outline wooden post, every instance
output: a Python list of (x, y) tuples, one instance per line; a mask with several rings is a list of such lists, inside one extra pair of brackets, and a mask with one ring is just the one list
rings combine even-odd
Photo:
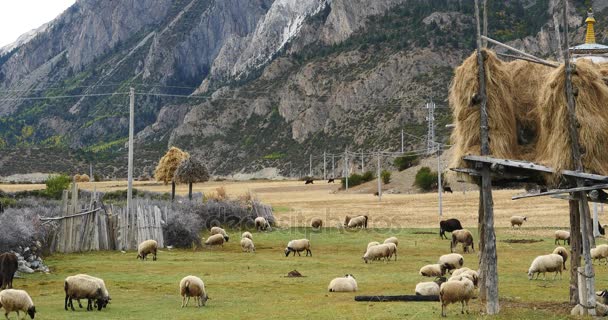
[(171, 184), (172, 188), (171, 195), (171, 201), (173, 202), (175, 198), (175, 192), (176, 186), (175, 181), (172, 181)]
[(312, 180), (313, 175), (312, 168), (312, 154), (310, 154), (309, 157), (309, 176)]
[(378, 195), (378, 201), (380, 202), (382, 197), (381, 178), (381, 154), (379, 151), (377, 154), (377, 177)]
[(326, 180), (327, 180), (326, 167), (326, 151), (324, 151), (323, 156), (323, 179)]
[(192, 187), (193, 183), (191, 182), (189, 182), (189, 200), (192, 201)]
[[(484, 164), (482, 168), (481, 182), (483, 210), (484, 211), (483, 224), (484, 228), (481, 236), (484, 240), (484, 248), (481, 261), (481, 268), (482, 278), (480, 282), (480, 291), (485, 291), (486, 303), (486, 312), (489, 316), (499, 313), (498, 286), (496, 242), (494, 227), (493, 203), (490, 169), (489, 164)], [(477, 35), (477, 51), (479, 78), (479, 96), (481, 97), (480, 114), (481, 126), (480, 130), (481, 136), (481, 155), (489, 155), (489, 132), (485, 76), (484, 59), (482, 50), (480, 20), (479, 13), (479, 0), (475, 0), (475, 11)]]
[(361, 173), (363, 174), (365, 171), (364, 157), (364, 153), (362, 151), (361, 154)]
[[(483, 36), (487, 37), (488, 33), (488, 28), (487, 9), (487, 0), (483, 0)], [(487, 40), (484, 40), (483, 43), (482, 42), (484, 48), (487, 48)]]
[(129, 135), (128, 148), (129, 146), (128, 155), (128, 178), (127, 201), (127, 214), (129, 213), (132, 207), (132, 198), (133, 176), (133, 151), (134, 145), (133, 143), (134, 135), (134, 89), (132, 86), (130, 89), (130, 98), (129, 111), (130, 115), (129, 120)]
[(344, 167), (345, 175), (345, 188), (347, 192), (348, 190), (348, 180), (349, 176), (348, 163), (348, 152), (346, 148), (345, 151), (344, 157), (345, 169)]
[(571, 255), (570, 264), (570, 283), (569, 290), (570, 304), (575, 305), (579, 303), (578, 276), (577, 270), (581, 265), (580, 261), (581, 251), (581, 244), (582, 240), (580, 230), (579, 212), (578, 201), (574, 200), (570, 200), (569, 203), (570, 225), (570, 257)]

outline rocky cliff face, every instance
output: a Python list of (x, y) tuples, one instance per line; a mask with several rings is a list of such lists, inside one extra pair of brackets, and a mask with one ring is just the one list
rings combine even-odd
[[(403, 127), (410, 136), (424, 136), (426, 111), (422, 107), (427, 99), (433, 98), (440, 108), (437, 116), (440, 137), (445, 138), (448, 133), (442, 125), (450, 121), (445, 100), (452, 70), (473, 48), (472, 3), (453, 0), (186, 0), (166, 1), (144, 0), (80, 0), (58, 18), (0, 53), (0, 148), (50, 148), (54, 150), (71, 149), (76, 167), (93, 160), (97, 169), (107, 175), (123, 175), (124, 144), (127, 133), (127, 98), (124, 94), (130, 85), (137, 89), (137, 151), (140, 161), (136, 174), (149, 174), (157, 158), (170, 144), (183, 147), (209, 164), (212, 172), (219, 174), (275, 167), (284, 174), (296, 174), (308, 159), (308, 153), (339, 152), (345, 150), (396, 150), (399, 146), (399, 132)], [(490, 35), (531, 53), (553, 58), (559, 45), (554, 28), (554, 7), (560, 2), (520, 0), (511, 2), (492, 1)], [(573, 42), (581, 38), (580, 27), (585, 8), (574, 1), (569, 16)], [(61, 99), (23, 100), (24, 96), (42, 98), (72, 94), (79, 97)], [(12, 158), (28, 153), (11, 152), (0, 159), (4, 163), (19, 163)], [(23, 169), (3, 167), (0, 173), (37, 170), (35, 164)], [(407, 139), (407, 149), (417, 149), (425, 142), (418, 139)], [(608, 0), (592, 1), (597, 12), (605, 11)], [(195, 95), (192, 99), (166, 95)], [(118, 93), (112, 97), (97, 94)]]

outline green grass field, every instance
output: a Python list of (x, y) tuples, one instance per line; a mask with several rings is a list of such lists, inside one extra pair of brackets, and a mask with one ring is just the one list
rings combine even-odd
[[(33, 274), (15, 280), (14, 287), (28, 290), (38, 310), (37, 319), (312, 319), (435, 319), (440, 317), (440, 304), (436, 302), (394, 302), (380, 303), (354, 302), (354, 295), (390, 295), (413, 294), (416, 283), (429, 280), (418, 275), (419, 268), (426, 264), (435, 263), (439, 256), (449, 252), (449, 241), (439, 239), (436, 229), (367, 230), (354, 232), (342, 232), (337, 229), (325, 229), (321, 232), (311, 232), (309, 228), (276, 230), (270, 233), (253, 232), (257, 253), (253, 254), (242, 253), (239, 246), (240, 231), (231, 232), (231, 240), (222, 248), (196, 250), (161, 250), (156, 261), (137, 261), (135, 252), (101, 252), (77, 254), (53, 255), (45, 260), (51, 269), (51, 274)], [(526, 276), (527, 268), (535, 256), (550, 253), (554, 247), (551, 237), (538, 236), (545, 233), (551, 236), (553, 229), (530, 229), (516, 230), (498, 229), (499, 287), (501, 302), (501, 312), (497, 319), (567, 318), (570, 307), (567, 305), (569, 272), (564, 273), (563, 280), (529, 281)], [(87, 273), (104, 279), (112, 297), (111, 304), (101, 312), (82, 309), (73, 312), (64, 310), (63, 278), (78, 273)], [(179, 279), (189, 274), (196, 275), (204, 279), (210, 299), (205, 307), (197, 309), (192, 299), (190, 306), (182, 309), (178, 288)], [(380, 241), (392, 235), (399, 237), (399, 257), (397, 262), (365, 264), (361, 258), (368, 241)], [(355, 294), (326, 292), (330, 279), (352, 272), (358, 281), (359, 291)], [(313, 257), (285, 257), (283, 251), (288, 239), (311, 238)], [(479, 300), (473, 300), (470, 305), (471, 315), (461, 315), (459, 305), (450, 305), (447, 317), (462, 319), (481, 318)], [(597, 289), (608, 286), (606, 267), (596, 265)], [(477, 252), (465, 255), (465, 266), (477, 269), (478, 261)], [(510, 244), (501, 241), (509, 238), (545, 240), (529, 244)], [(295, 268), (306, 277), (287, 279), (286, 274)]]

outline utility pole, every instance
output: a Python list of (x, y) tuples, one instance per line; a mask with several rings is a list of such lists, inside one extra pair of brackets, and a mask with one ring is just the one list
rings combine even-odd
[(323, 174), (324, 180), (327, 180), (326, 169), (326, 151), (324, 151), (323, 156)]
[(309, 159), (309, 177), (311, 178), (313, 177), (312, 168), (312, 154), (310, 154)]
[(363, 174), (365, 171), (364, 157), (364, 153), (362, 151), (361, 154), (361, 173)]
[(345, 152), (345, 158), (344, 156), (345, 168), (345, 188), (347, 192), (348, 190), (348, 177), (349, 173), (348, 166), (348, 151), (346, 147)]
[(89, 167), (90, 171), (90, 180), (91, 182), (94, 181), (93, 176), (93, 167), (91, 162), (90, 164), (90, 169)]
[(401, 152), (403, 155), (404, 151), (404, 131), (402, 128), (401, 133)]
[(134, 137), (134, 110), (135, 96), (135, 92), (133, 87), (131, 87), (129, 97), (130, 95), (130, 103), (129, 107), (130, 119), (129, 123), (128, 160), (128, 179), (127, 202), (127, 217), (131, 213), (132, 205), (132, 195), (133, 173), (133, 149), (134, 145), (133, 141)]
[(335, 155), (333, 153), (332, 156), (332, 179), (335, 179), (335, 163), (334, 159)]
[(378, 150), (377, 155), (377, 176), (378, 196), (378, 200), (380, 203), (382, 196), (381, 177), (381, 154)]

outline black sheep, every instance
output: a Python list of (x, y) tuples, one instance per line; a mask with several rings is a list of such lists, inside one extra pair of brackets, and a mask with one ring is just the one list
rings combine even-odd
[(328, 183), (335, 183), (335, 182), (334, 178), (330, 178), (329, 180), (328, 178)]
[(305, 184), (314, 184), (314, 180), (312, 179), (306, 179), (305, 182)]
[(16, 254), (10, 252), (8, 253), (4, 253), (0, 254), (0, 289), (9, 289), (13, 288), (12, 283), (14, 275), (18, 268), (18, 259)]
[(463, 228), (459, 220), (457, 219), (447, 219), (449, 220), (444, 220), (440, 221), (440, 238), (444, 239), (442, 238), (448, 239), (446, 235), (445, 236), (445, 232), (451, 232), (455, 230), (459, 230)]

